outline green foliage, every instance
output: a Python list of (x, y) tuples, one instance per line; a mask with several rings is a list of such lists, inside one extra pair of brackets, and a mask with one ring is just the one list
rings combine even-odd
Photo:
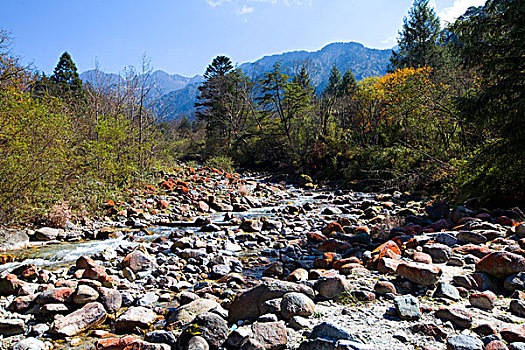
[(404, 23), (398, 39), (398, 51), (393, 51), (390, 60), (390, 73), (396, 69), (412, 67), (417, 68), (427, 66), (437, 66), (438, 62), (439, 50), (437, 45), (440, 37), (440, 25), (439, 18), (433, 9), (429, 4), (429, 0), (415, 0), (408, 16), (404, 18)]
[(78, 73), (76, 66), (68, 52), (64, 52), (61, 56), (57, 65), (55, 68), (50, 80), (54, 84), (53, 89), (60, 97), (70, 99), (83, 99), (83, 85)]

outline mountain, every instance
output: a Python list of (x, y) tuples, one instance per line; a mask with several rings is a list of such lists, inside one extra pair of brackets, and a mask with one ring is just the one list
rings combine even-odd
[(258, 77), (266, 72), (270, 71), (275, 63), (280, 62), (282, 70), (292, 77), (304, 65), (306, 66), (317, 92), (322, 91), (327, 84), (333, 65), (336, 64), (342, 75), (348, 68), (352, 71), (355, 77), (358, 81), (373, 76), (381, 76), (385, 74), (391, 54), (391, 50), (383, 50), (367, 48), (359, 43), (350, 42), (346, 43), (332, 43), (315, 52), (301, 51), (288, 52), (264, 57), (252, 63), (246, 63), (239, 66), (246, 73), (253, 77)]
[[(162, 96), (174, 91), (182, 89), (190, 84), (200, 83), (205, 80), (202, 76), (198, 75), (194, 77), (186, 77), (176, 74), (171, 75), (161, 70), (157, 70), (150, 75), (146, 84), (154, 86), (156, 95)], [(104, 86), (115, 84), (119, 81), (123, 82), (124, 78), (122, 76), (112, 73), (106, 73), (95, 70), (89, 70), (79, 75), (83, 82), (87, 82), (93, 85)]]
[[(323, 91), (328, 81), (333, 65), (336, 64), (342, 75), (349, 68), (358, 81), (368, 77), (385, 75), (392, 49), (384, 50), (368, 48), (359, 43), (349, 42), (347, 43), (332, 43), (317, 51), (312, 52), (304, 51), (296, 51), (266, 56), (254, 62), (245, 63), (238, 66), (241, 70), (253, 78), (257, 79), (267, 72), (271, 71), (275, 63), (280, 62), (282, 71), (292, 76), (301, 69), (304, 64), (307, 68), (312, 81), (318, 94)], [(159, 70), (151, 74), (149, 81), (156, 87), (155, 92), (161, 97), (157, 105), (158, 111), (167, 118), (179, 119), (186, 114), (190, 119), (194, 119), (194, 104), (197, 99), (199, 86), (205, 80), (200, 74), (192, 78), (186, 77), (176, 74), (171, 75), (163, 71)], [(95, 80), (113, 84), (123, 78), (115, 74), (98, 72), (91, 70), (80, 74), (81, 80), (94, 84)]]

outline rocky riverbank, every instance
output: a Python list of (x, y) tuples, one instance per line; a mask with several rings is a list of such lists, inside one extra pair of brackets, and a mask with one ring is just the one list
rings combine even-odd
[(71, 225), (65, 230), (50, 229), (3, 231), (0, 258), (0, 339), (3, 348), (23, 349), (76, 348), (105, 350), (130, 349), (327, 349), (331, 350), (350, 349), (525, 349), (525, 227), (523, 214), (519, 209), (492, 211), (449, 206), (443, 201), (424, 201), (402, 193), (382, 194), (313, 190), (307, 182), (302, 189), (250, 179), (208, 168), (183, 167), (163, 177), (157, 184), (129, 191), (127, 202), (108, 202), (106, 220), (79, 227)]

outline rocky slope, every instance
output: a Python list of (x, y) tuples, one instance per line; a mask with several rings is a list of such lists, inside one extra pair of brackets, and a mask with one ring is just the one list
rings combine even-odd
[[(451, 208), (442, 201), (424, 201), (401, 193), (383, 194), (313, 191), (310, 183), (299, 189), (247, 179), (214, 169), (181, 167), (154, 186), (129, 191), (129, 200), (122, 203), (108, 202), (107, 220), (87, 227), (62, 230), (43, 228), (36, 231), (16, 232), (25, 242), (16, 248), (38, 244), (36, 256), (53, 247), (62, 258), (53, 262), (49, 254), (43, 259), (26, 260), (29, 250), (3, 252), (0, 278), (0, 337), (3, 348), (26, 349), (67, 348), (104, 349), (455, 349), (525, 349), (525, 293), (525, 228), (523, 215), (518, 209), (501, 211), (473, 210), (463, 207)], [(63, 250), (88, 246), (89, 255), (62, 254)], [(4, 249), (16, 247), (5, 244)]]

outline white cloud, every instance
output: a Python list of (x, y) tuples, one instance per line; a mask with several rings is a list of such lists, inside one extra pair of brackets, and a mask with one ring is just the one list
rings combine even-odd
[(245, 15), (253, 13), (255, 9), (253, 8), (255, 7), (249, 7), (245, 5), (243, 5), (243, 7), (237, 10), (237, 14), (240, 15)]
[(474, 7), (483, 6), (487, 0), (455, 0), (452, 6), (445, 9), (438, 14), (442, 21), (448, 23), (452, 23), (460, 16), (464, 14), (469, 7), (474, 6)]
[(232, 0), (205, 0), (206, 3), (212, 7), (214, 7), (214, 8), (221, 5), (226, 2), (230, 2)]

